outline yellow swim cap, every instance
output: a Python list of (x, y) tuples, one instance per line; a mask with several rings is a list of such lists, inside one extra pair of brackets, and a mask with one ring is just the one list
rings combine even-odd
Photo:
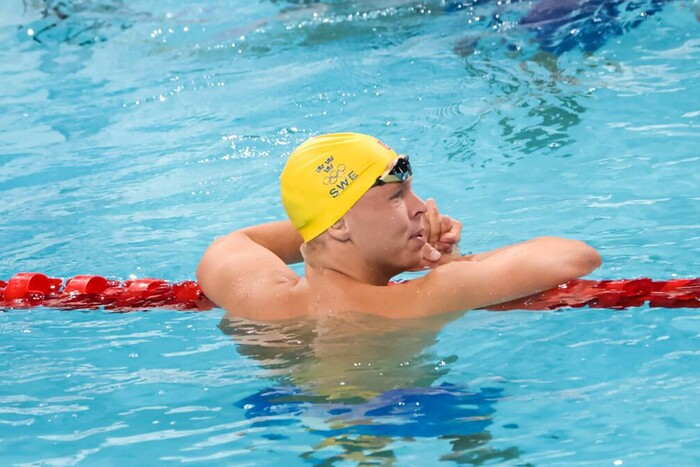
[(351, 208), (399, 156), (396, 152), (375, 137), (357, 133), (333, 133), (310, 138), (295, 149), (289, 158), (280, 176), (282, 203), (293, 225), (301, 234), (306, 243), (322, 233), (346, 214)]

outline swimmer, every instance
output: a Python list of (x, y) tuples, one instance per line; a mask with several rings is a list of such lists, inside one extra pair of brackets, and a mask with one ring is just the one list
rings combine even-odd
[[(354, 312), (399, 319), (423, 317), (484, 307), (531, 295), (587, 274), (600, 265), (601, 259), (597, 251), (583, 242), (555, 237), (542, 237), (483, 253), (462, 256), (459, 249), (462, 226), (458, 220), (441, 214), (433, 200), (424, 201), (412, 191), (413, 171), (408, 157), (401, 156), (383, 142), (371, 136), (355, 133), (334, 133), (310, 138), (292, 152), (280, 176), (282, 202), (290, 220), (245, 227), (218, 239), (206, 250), (197, 270), (198, 281), (206, 296), (230, 315), (264, 321), (327, 314)], [(424, 276), (397, 284), (388, 282), (403, 271), (430, 268)], [(304, 261), (305, 275), (301, 278), (288, 265)]]

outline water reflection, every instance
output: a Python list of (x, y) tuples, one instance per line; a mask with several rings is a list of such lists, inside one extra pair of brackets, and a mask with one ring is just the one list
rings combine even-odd
[(660, 12), (670, 0), (643, 0), (639, 1), (619, 0), (551, 0), (521, 1), (517, 0), (499, 1), (469, 0), (448, 3), (447, 9), (453, 11), (460, 10), (465, 12), (468, 17), (469, 34), (458, 43), (458, 49), (466, 53), (477, 50), (480, 41), (495, 35), (505, 39), (503, 43), (509, 50), (516, 51), (531, 48), (529, 44), (534, 44), (537, 51), (559, 56), (572, 50), (579, 50), (585, 53), (593, 53), (602, 47), (612, 38), (623, 34), (637, 27), (654, 15)]
[(431, 350), (442, 328), (462, 314), (455, 314), (436, 318), (400, 322), (361, 315), (347, 315), (281, 323), (258, 323), (240, 319), (222, 320), (221, 330), (235, 339), (239, 353), (256, 361), (265, 371), (271, 383), (268, 387), (237, 402), (256, 426), (275, 427), (279, 430), (266, 430), (267, 439), (284, 439), (282, 427), (295, 424), (323, 440), (300, 457), (315, 463), (330, 464), (337, 461), (391, 463), (397, 459), (397, 443), (411, 443), (419, 439), (444, 440), (449, 441), (450, 451), (441, 454), (441, 459), (460, 463), (481, 464), (488, 461), (513, 459), (519, 456), (518, 448), (497, 449), (488, 445), (492, 437), (487, 428), (493, 423), (496, 402), (502, 397), (502, 389), (490, 387), (473, 388), (445, 382), (449, 365), (457, 359), (456, 355), (440, 356)]
[(484, 82), (492, 92), (493, 98), (479, 111), (478, 122), (453, 131), (447, 145), (451, 150), (451, 157), (471, 161), (482, 167), (490, 161), (475, 148), (473, 133), (477, 124), (501, 128), (495, 140), (497, 158), (500, 163), (536, 152), (547, 155), (569, 156), (567, 147), (576, 141), (572, 135), (571, 129), (580, 124), (586, 109), (585, 101), (594, 94), (597, 80), (592, 83), (590, 78), (610, 69), (619, 71), (621, 65), (611, 60), (604, 50), (599, 57), (593, 56), (613, 39), (626, 34), (663, 10), (669, 0), (597, 0), (479, 1), (450, 2), (451, 10), (463, 12), (467, 20), (462, 36), (455, 41), (454, 52), (465, 59), (465, 69), (469, 75)]
[(23, 0), (24, 12), (31, 17), (41, 16), (40, 18), (19, 26), (20, 32), (25, 34), (33, 40), (46, 45), (55, 45), (66, 43), (84, 46), (104, 41), (120, 31), (131, 28), (132, 22), (124, 12), (126, 8), (122, 0), (104, 0), (100, 1), (88, 0)]

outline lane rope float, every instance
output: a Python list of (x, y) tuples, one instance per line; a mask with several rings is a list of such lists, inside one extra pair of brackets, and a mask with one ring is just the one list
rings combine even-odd
[[(215, 305), (206, 298), (195, 281), (187, 281), (171, 283), (163, 279), (149, 278), (121, 281), (94, 275), (79, 275), (65, 281), (35, 272), (20, 272), (5, 282), (0, 279), (0, 310), (48, 307), (66, 310), (86, 310), (102, 308), (110, 311), (123, 312), (161, 308), (188, 311), (202, 311), (212, 309)], [(700, 308), (700, 278), (675, 279), (658, 281), (647, 278), (608, 280), (597, 281), (576, 279), (546, 292), (485, 308), (494, 311), (523, 310), (552, 310), (562, 308), (599, 308), (622, 309), (646, 305), (658, 308)]]
[(41, 306), (69, 310), (103, 308), (107, 310), (122, 312), (158, 308), (166, 308), (179, 310), (202, 311), (213, 308), (213, 304), (205, 298), (196, 282), (190, 281), (171, 283), (161, 279), (150, 278), (122, 281), (109, 280), (101, 276), (91, 275), (79, 275), (65, 281), (34, 272), (20, 272), (6, 282), (0, 279), (0, 310), (5, 309), (31, 308)]

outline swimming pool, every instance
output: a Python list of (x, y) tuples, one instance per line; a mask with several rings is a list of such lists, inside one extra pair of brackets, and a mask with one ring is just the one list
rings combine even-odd
[[(296, 5), (292, 2), (138, 2), (135, 1), (7, 2), (0, 6), (1, 57), (0, 168), (0, 279), (28, 269), (63, 277), (84, 273), (191, 280), (200, 255), (214, 237), (246, 225), (282, 218), (277, 178), (290, 149), (314, 133), (351, 130), (375, 134), (413, 159), (416, 191), (464, 223), (463, 250), (479, 251), (544, 234), (581, 238), (600, 250), (605, 262), (592, 278), (650, 277), (658, 279), (698, 276), (700, 200), (700, 37), (698, 1), (584, 2), (573, 14), (560, 11), (553, 2), (481, 2), (343, 1)], [(397, 323), (354, 316), (272, 325), (223, 319), (220, 309), (198, 314), (161, 310), (125, 314), (37, 309), (0, 313), (0, 457), (5, 465), (110, 465), (124, 462), (244, 465), (391, 464), (620, 465), (696, 464), (700, 462), (697, 395), (700, 322), (696, 309), (565, 310), (558, 312), (471, 312), (432, 320)]]

